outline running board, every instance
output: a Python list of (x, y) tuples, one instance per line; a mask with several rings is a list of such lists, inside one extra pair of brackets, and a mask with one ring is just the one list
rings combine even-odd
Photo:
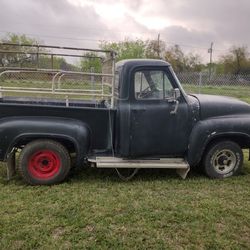
[(182, 178), (185, 179), (190, 169), (189, 165), (184, 159), (180, 158), (170, 158), (148, 159), (125, 159), (113, 157), (97, 157), (93, 159), (88, 159), (89, 162), (94, 163), (97, 168), (118, 168), (116, 169), (125, 168), (140, 168), (138, 169), (145, 168), (143, 169), (152, 168), (172, 169), (176, 169), (177, 174)]

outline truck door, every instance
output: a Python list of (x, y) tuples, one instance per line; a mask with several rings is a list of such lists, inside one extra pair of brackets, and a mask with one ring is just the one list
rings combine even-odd
[(178, 87), (176, 82), (170, 71), (167, 67), (156, 68), (152, 67), (145, 69), (138, 69), (133, 72), (131, 78), (133, 87), (131, 89), (131, 95), (135, 98), (131, 98), (130, 109), (130, 155), (135, 157), (142, 156), (180, 156), (184, 154), (187, 148), (188, 142), (189, 127), (188, 114), (188, 106), (184, 97), (182, 95), (179, 99), (178, 109), (176, 113), (172, 114), (177, 104), (173, 99), (173, 90)]

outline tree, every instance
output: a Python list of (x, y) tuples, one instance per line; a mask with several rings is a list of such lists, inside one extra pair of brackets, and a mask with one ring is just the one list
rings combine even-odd
[(250, 73), (250, 61), (249, 54), (248, 50), (246, 46), (238, 47), (235, 46), (231, 48), (228, 54), (223, 55), (220, 59), (220, 64), (224, 65), (223, 66), (223, 73), (237, 74), (246, 73)]
[(198, 72), (203, 71), (201, 70), (205, 67), (202, 63), (201, 57), (197, 54), (190, 53), (186, 55), (186, 70), (194, 72)]
[(180, 45), (175, 45), (173, 46), (168, 48), (165, 52), (164, 59), (170, 63), (176, 72), (180, 72), (185, 70), (185, 57), (183, 52), (179, 46)]
[(158, 59), (164, 57), (165, 49), (165, 42), (164, 42), (160, 40), (148, 40), (146, 43), (146, 49), (145, 53), (147, 58)]
[(190, 71), (199, 71), (203, 68), (203, 64), (201, 62), (201, 58), (196, 54), (188, 53), (190, 54), (185, 54), (182, 50), (179, 45), (175, 45), (166, 49), (165, 43), (163, 41), (153, 40), (149, 40), (145, 41), (139, 40), (133, 41), (129, 40), (125, 40), (125, 41), (109, 43), (110, 42), (104, 42), (99, 46), (103, 49), (116, 51), (118, 55), (116, 60), (139, 58), (149, 58), (158, 59), (162, 58), (171, 63), (173, 67), (177, 72)]
[[(35, 55), (30, 54), (27, 52), (35, 52), (37, 48), (31, 48), (23, 46), (4, 45), (0, 44), (0, 64), (2, 67), (5, 66), (19, 65), (20, 66), (26, 66), (34, 64), (36, 61)], [(25, 35), (18, 35), (11, 33), (9, 33), (5, 38), (1, 39), (1, 42), (5, 43), (18, 44), (26, 44), (31, 45), (38, 44), (38, 41), (30, 38)]]
[(40, 55), (39, 58), (39, 68), (48, 69), (57, 69), (61, 70), (76, 71), (80, 71), (80, 68), (73, 64), (69, 63), (65, 60), (65, 58), (58, 56), (54, 56), (53, 58), (53, 62), (52, 64), (52, 60), (51, 56), (45, 55)]
[[(80, 70), (76, 66), (67, 62), (64, 57), (56, 56), (53, 57), (53, 66), (52, 63), (52, 59), (50, 55), (46, 55), (40, 54), (38, 58), (37, 57), (38, 47), (23, 46), (7, 45), (0, 44), (0, 66), (5, 67), (17, 66), (25, 68), (29, 67), (32, 68), (39, 66), (39, 68), (51, 68), (55, 69), (70, 70)], [(25, 35), (18, 35), (10, 33), (4, 38), (0, 40), (1, 42), (5, 43), (14, 44), (37, 45), (39, 44), (39, 41), (28, 37)], [(49, 49), (45, 49), (40, 47), (38, 52), (50, 53)]]
[(139, 39), (134, 41), (127, 39), (125, 41), (115, 42), (105, 42), (105, 41), (100, 44), (100, 48), (106, 50), (115, 50), (113, 51), (117, 52), (117, 61), (123, 60), (123, 59), (142, 58), (146, 58), (145, 50), (146, 46), (146, 44), (144, 41), (140, 40)]
[(182, 50), (179, 45), (175, 45), (166, 49), (164, 59), (169, 62), (172, 66), (176, 72), (192, 71), (195, 72), (201, 71), (201, 70), (203, 67), (200, 56), (196, 54), (191, 53), (187, 54), (185, 54)]
[(80, 60), (80, 67), (82, 71), (89, 72), (93, 69), (93, 72), (98, 73), (100, 73), (102, 69), (102, 63), (100, 58), (98, 58), (96, 54), (92, 52), (89, 52), (84, 54), (85, 57)]

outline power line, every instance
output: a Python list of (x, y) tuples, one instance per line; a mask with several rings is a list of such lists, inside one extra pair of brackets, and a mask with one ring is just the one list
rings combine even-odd
[[(46, 38), (59, 39), (75, 41), (97, 42), (105, 41), (112, 42), (118, 42), (118, 40), (102, 39), (93, 38), (73, 37), (58, 36), (52, 35), (37, 34), (31, 33), (26, 33), (11, 31), (0, 30), (0, 33), (12, 33), (30, 36), (34, 36), (40, 38)], [(187, 44), (180, 43), (171, 41), (166, 41), (166, 44), (177, 45), (178, 45), (181, 47), (186, 47), (190, 48), (203, 50), (207, 50), (207, 47), (203, 47)], [(223, 52), (224, 51), (228, 51), (228, 49), (213, 49), (213, 51)], [(144, 34), (148, 34), (146, 33), (129, 33), (131, 34)], [(123, 33), (121, 32), (116, 32), (119, 33)], [(130, 32), (126, 32), (128, 33)]]
[(77, 38), (68, 37), (56, 36), (50, 35), (46, 35), (36, 34), (30, 33), (14, 32), (4, 31), (0, 30), (0, 33), (8, 33), (23, 34), (29, 36), (45, 37), (50, 38), (58, 39), (73, 40), (78, 41), (76, 40), (87, 41), (102, 41), (100, 40), (99, 40), (91, 38), (81, 38), (75, 37)]

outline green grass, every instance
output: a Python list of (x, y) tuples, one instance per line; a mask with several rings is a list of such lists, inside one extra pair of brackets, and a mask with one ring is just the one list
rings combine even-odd
[(202, 86), (201, 88), (197, 85), (182, 84), (183, 87), (187, 93), (191, 93), (210, 94), (214, 94), (218, 95), (229, 96), (237, 98), (247, 102), (250, 103), (250, 86), (225, 86), (227, 85), (221, 86)]
[(211, 180), (192, 171), (186, 180), (181, 180), (174, 172), (167, 170), (141, 170), (132, 182), (121, 182), (112, 170), (87, 169), (70, 177), (65, 183), (49, 187), (45, 186), (32, 187), (27, 185), (18, 177), (8, 183), (5, 179), (6, 169), (2, 166), (0, 170), (0, 249), (250, 249), (250, 164), (246, 156), (243, 175), (223, 180)]
[[(211, 180), (194, 172), (190, 173), (188, 179), (182, 181), (173, 171), (163, 170), (141, 170), (132, 182), (121, 182), (112, 170), (86, 169), (72, 176), (64, 184), (47, 187), (33, 187), (27, 185), (18, 177), (8, 183), (5, 179), (6, 175), (6, 168), (4, 164), (0, 165), (0, 249), (250, 249), (250, 164), (246, 156), (243, 175), (223, 180)], [(228, 95), (234, 96), (250, 103), (250, 97), (249, 88), (231, 88), (225, 86), (220, 88), (212, 87), (203, 87), (200, 93)], [(187, 92), (200, 92), (195, 86), (184, 85)]]

